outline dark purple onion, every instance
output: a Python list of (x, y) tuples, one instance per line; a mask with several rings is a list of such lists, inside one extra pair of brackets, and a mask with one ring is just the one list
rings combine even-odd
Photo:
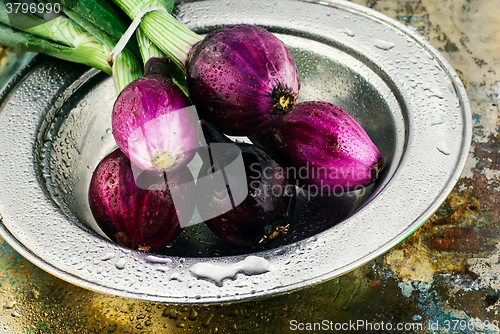
[[(145, 172), (132, 165), (130, 161), (121, 150), (117, 149), (99, 163), (92, 176), (89, 192), (89, 201), (90, 207), (96, 221), (105, 234), (117, 243), (130, 248), (155, 251), (164, 247), (175, 239), (181, 231), (180, 221), (188, 221), (192, 216), (194, 209), (194, 202), (190, 206), (194, 194), (185, 186), (194, 180), (186, 166), (173, 173), (161, 175)], [(176, 210), (171, 193), (173, 191), (182, 192), (184, 202), (181, 210)]]
[(225, 133), (232, 135), (247, 135), (257, 133), (278, 121), (293, 108), (300, 88), (298, 73), (294, 60), (287, 48), (277, 37), (263, 28), (251, 25), (240, 24), (226, 27), (210, 32), (203, 40), (194, 46), (190, 52), (187, 67), (187, 81), (190, 98), (196, 106), (201, 118), (205, 119)]
[[(202, 121), (202, 128), (212, 154), (212, 159), (203, 158), (204, 162), (197, 180), (198, 210), (202, 218), (206, 218), (205, 223), (220, 238), (232, 244), (249, 247), (258, 245), (267, 238), (275, 238), (285, 230), (287, 215), (295, 193), (295, 187), (289, 184), (284, 172), (283, 166), (267, 153), (254, 145), (243, 143), (235, 143), (215, 130), (212, 126)], [(242, 182), (237, 179), (242, 177), (248, 190), (241, 196), (240, 187), (229, 187), (225, 184), (218, 182), (215, 173), (220, 171), (224, 172), (226, 181)], [(230, 170), (229, 166), (236, 160), (238, 156), (242, 157), (244, 170), (238, 171)], [(226, 207), (230, 210), (218, 216), (221, 206)], [(224, 144), (221, 149), (218, 144)]]
[(300, 103), (282, 120), (269, 129), (261, 133), (251, 136), (251, 141), (277, 155), (288, 167), (288, 176), (295, 178), (302, 185), (313, 185), (323, 193), (336, 193), (360, 189), (374, 182), (383, 165), (383, 159), (378, 149), (358, 122), (350, 115), (342, 109), (330, 103), (313, 101)]
[(144, 76), (133, 81), (123, 89), (115, 102), (112, 115), (112, 127), (115, 140), (124, 153), (141, 169), (153, 172), (168, 172), (185, 165), (193, 158), (199, 143), (198, 133), (199, 129), (198, 117), (194, 108), (181, 90), (170, 78), (169, 63), (167, 59), (159, 58), (152, 58), (146, 63)]

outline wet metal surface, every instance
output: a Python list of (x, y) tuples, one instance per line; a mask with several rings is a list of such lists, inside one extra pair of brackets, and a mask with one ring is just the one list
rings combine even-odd
[[(238, 5), (215, 0), (179, 4), (176, 14), (185, 22), (193, 22), (192, 28), (200, 31), (236, 21), (263, 25), (278, 35), (289, 47), (296, 60), (304, 89), (300, 95), (303, 100), (322, 99), (343, 107), (359, 121), (381, 152), (385, 165), (374, 184), (358, 191), (328, 196), (322, 192), (302, 188), (289, 222), (289, 233), (253, 249), (226, 247), (220, 242), (200, 242), (214, 237), (204, 223), (191, 226), (153, 261), (142, 252), (119, 246), (100, 236), (86, 200), (91, 174), (100, 159), (113, 149), (110, 119), (115, 94), (110, 77), (96, 70), (39, 56), (10, 83), (12, 90), (5, 90), (0, 115), (0, 195), (2, 222), (0, 233), (20, 254), (49, 273), (85, 288), (120, 296), (164, 303), (199, 304), (234, 302), (267, 297), (323, 282), (355, 269), (390, 249), (419, 227), (440, 205), (452, 189), (462, 170), (470, 147), (472, 120), (466, 93), (455, 72), (436, 50), (414, 31), (372, 10), (345, 2), (335, 2), (330, 5), (283, 0), (272, 5), (283, 17), (296, 18), (293, 24), (276, 24), (276, 15), (261, 15), (269, 6), (265, 0), (255, 0), (245, 8), (245, 15), (228, 17)], [(213, 270), (228, 273), (225, 277), (213, 278)], [(235, 267), (241, 275), (230, 274)], [(209, 7), (213, 14), (203, 16)], [(198, 174), (196, 167), (190, 165), (194, 174)], [(299, 19), (295, 13), (303, 10)]]
[(239, 304), (186, 307), (142, 302), (97, 293), (74, 286), (40, 270), (18, 254), (4, 241), (0, 246), (0, 332), (11, 333), (215, 333), (291, 333), (290, 320), (305, 324), (327, 320), (339, 323), (362, 320), (373, 324), (388, 323), (420, 323), (424, 326), (420, 333), (439, 332), (455, 327), (455, 332), (495, 332), (499, 331), (462, 330), (460, 326), (477, 319), (483, 323), (500, 320), (498, 313), (500, 290), (498, 248), (499, 238), (498, 227), (500, 207), (498, 203), (499, 177), (498, 154), (500, 143), (498, 131), (498, 110), (500, 79), (497, 73), (500, 50), (500, 33), (499, 10), (496, 1), (360, 1), (356, 2), (384, 13), (417, 30), (439, 49), (461, 77), (469, 97), (475, 122), (473, 141), (466, 167), (456, 187), (436, 213), (419, 229), (395, 248), (360, 268), (328, 282), (286, 295)]

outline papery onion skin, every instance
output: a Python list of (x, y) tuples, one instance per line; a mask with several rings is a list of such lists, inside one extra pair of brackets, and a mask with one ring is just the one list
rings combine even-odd
[[(245, 247), (259, 246), (268, 236), (279, 237), (279, 233), (272, 233), (284, 229), (286, 225), (287, 218), (292, 208), (295, 195), (295, 187), (289, 183), (283, 171), (283, 166), (270, 155), (260, 148), (250, 144), (232, 142), (226, 137), (217, 133), (213, 127), (202, 121), (202, 126), (207, 142), (212, 144), (217, 143), (230, 143), (240, 151), (244, 164), (248, 193), (240, 203), (234, 203), (236, 196), (235, 188), (231, 188), (231, 199), (225, 191), (229, 187), (220, 187), (214, 196), (207, 196), (198, 200), (198, 210), (201, 216), (212, 216), (212, 210), (217, 211), (218, 207), (211, 207), (225, 203), (230, 207), (233, 203), (232, 209), (222, 214), (205, 221), (206, 225), (221, 239), (232, 244)], [(211, 176), (213, 172), (222, 170), (229, 166), (236, 156), (233, 148), (228, 148), (223, 156), (213, 157), (212, 162), (206, 158), (198, 176), (198, 194), (208, 194), (207, 190), (200, 188), (206, 186), (214, 186), (206, 176)], [(221, 197), (220, 194), (227, 194)]]
[(293, 58), (283, 42), (265, 29), (257, 26), (241, 24), (224, 27), (211, 32), (200, 42), (194, 46), (190, 52), (187, 64), (187, 82), (190, 98), (196, 106), (201, 117), (211, 123), (223, 132), (230, 135), (247, 135), (259, 132), (279, 120), (295, 106), (300, 86), (298, 72)]
[(294, 109), (282, 120), (263, 132), (250, 137), (251, 141), (275, 154), (288, 166), (288, 174), (292, 174), (299, 185), (313, 185), (315, 190), (324, 193), (337, 193), (362, 189), (375, 181), (384, 163), (382, 156), (377, 148), (361, 125), (349, 114), (341, 108), (327, 102), (311, 101), (298, 103)]
[[(117, 149), (102, 159), (93, 173), (89, 190), (89, 203), (91, 211), (98, 225), (109, 238), (123, 246), (135, 249), (158, 251), (174, 240), (182, 232), (179, 219), (189, 219), (190, 210), (186, 210), (180, 213), (184, 216), (179, 217), (173, 202), (168, 184), (185, 184), (194, 179), (189, 171), (180, 170), (174, 174), (167, 175), (153, 174), (134, 169), (130, 161), (121, 150)], [(186, 200), (189, 200), (189, 194), (185, 194)]]
[(199, 126), (196, 111), (180, 88), (170, 79), (169, 65), (168, 60), (161, 58), (152, 58), (145, 64), (145, 75), (127, 85), (118, 96), (113, 108), (112, 117), (112, 128), (115, 141), (125, 154), (141, 169), (160, 173), (165, 171), (169, 172), (187, 164), (193, 158), (199, 143)]

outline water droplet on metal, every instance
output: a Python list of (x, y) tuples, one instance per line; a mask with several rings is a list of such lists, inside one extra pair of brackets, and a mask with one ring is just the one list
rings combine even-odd
[(437, 148), (442, 154), (446, 155), (450, 155), (451, 153), (451, 152), (448, 148), (445, 142), (443, 141), (442, 141), (438, 144)]
[(214, 314), (210, 313), (212, 314), (210, 314), (203, 320), (201, 324), (203, 325), (201, 326), (207, 327), (209, 326), (211, 321), (214, 316)]
[(346, 28), (347, 29), (345, 29), (341, 32), (343, 33), (350, 37), (355, 37), (355, 33), (351, 30)]
[(263, 274), (270, 271), (270, 266), (268, 261), (263, 258), (255, 256), (248, 256), (242, 261), (223, 266), (218, 265), (214, 265), (210, 263), (197, 263), (191, 266), (189, 270), (193, 276), (199, 279), (204, 279), (212, 282), (221, 287), (224, 279), (236, 279), (236, 274), (241, 273), (250, 276)]
[(157, 256), (149, 255), (145, 257), (145, 261), (152, 263), (159, 263), (168, 264), (172, 263), (172, 260), (168, 258), (161, 257)]
[(15, 308), (13, 307), (15, 306), (17, 302), (14, 300), (10, 300), (8, 301), (4, 304), (4, 308), (9, 309)]
[(115, 267), (120, 270), (124, 269), (126, 264), (126, 260), (124, 259), (120, 259), (115, 263)]
[(385, 41), (380, 39), (374, 39), (374, 46), (378, 48), (386, 51), (392, 49), (395, 45), (394, 43)]
[(169, 278), (169, 280), (176, 280), (180, 282), (183, 282), (184, 281), (180, 276), (178, 272), (176, 272), (172, 274)]
[(170, 268), (164, 266), (161, 266), (154, 268), (158, 271), (164, 272), (164, 273), (170, 270)]
[(115, 257), (115, 254), (113, 253), (108, 253), (104, 255), (101, 259), (101, 261), (106, 261), (111, 259)]
[(197, 318), (198, 314), (194, 308), (193, 307), (190, 311), (189, 316), (188, 314), (188, 319), (191, 320), (195, 320)]

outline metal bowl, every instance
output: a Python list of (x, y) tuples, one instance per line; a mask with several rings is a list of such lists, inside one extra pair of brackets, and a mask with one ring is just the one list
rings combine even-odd
[(87, 200), (88, 186), (93, 169), (104, 156), (116, 147), (111, 134), (110, 114), (115, 96), (111, 78), (95, 70), (38, 55), (1, 93), (0, 118), (0, 191), (1, 234), (18, 252), (43, 269), (63, 279), (86, 288), (117, 295), (150, 301), (173, 303), (222, 303), (278, 294), (327, 280), (354, 269), (390, 249), (424, 223), (440, 205), (457, 181), (468, 154), (471, 136), (471, 115), (465, 91), (456, 73), (441, 55), (418, 33), (379, 13), (351, 3), (340, 1), (311, 2), (287, 0), (271, 2), (260, 0), (245, 2), (211, 0), (180, 3), (174, 11), (179, 19), (199, 33), (236, 23), (256, 24), (267, 28), (284, 41), (296, 59), (302, 84), (300, 100), (327, 100), (342, 107), (358, 120), (381, 151), (387, 164), (376, 183), (363, 191), (335, 196), (299, 196), (291, 221), (291, 228), (288, 234), (257, 249), (243, 249), (222, 243), (202, 224), (186, 228), (178, 239), (161, 254), (149, 254), (124, 248), (106, 239), (93, 219)]

